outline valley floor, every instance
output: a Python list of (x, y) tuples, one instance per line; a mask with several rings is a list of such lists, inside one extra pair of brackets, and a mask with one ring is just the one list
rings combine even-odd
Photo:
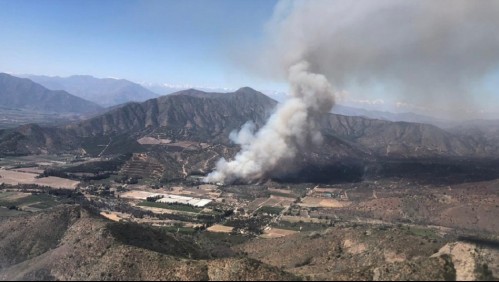
[(497, 280), (499, 274), (499, 180), (467, 181), (443, 183), (439, 180), (389, 177), (358, 182), (327, 184), (265, 182), (252, 185), (216, 185), (199, 183), (200, 176), (189, 176), (182, 180), (165, 184), (149, 179), (134, 179), (119, 171), (121, 159), (73, 159), (63, 156), (38, 158), (34, 156), (1, 160), (0, 199), (0, 280), (179, 280), (449, 280)]

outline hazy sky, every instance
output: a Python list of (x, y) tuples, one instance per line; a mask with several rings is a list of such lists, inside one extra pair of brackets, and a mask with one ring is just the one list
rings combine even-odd
[[(260, 48), (269, 40), (269, 29), (276, 20), (278, 2), (270, 0), (105, 0), (0, 0), (0, 72), (61, 76), (87, 74), (99, 77), (125, 78), (137, 82), (183, 84), (198, 86), (236, 88), (248, 86), (261, 90), (287, 90), (285, 81), (254, 70), (241, 58), (257, 61)], [(390, 75), (398, 75), (391, 70), (399, 67), (397, 61), (389, 65), (374, 69), (372, 60), (362, 60), (375, 53), (376, 60), (382, 60), (387, 56), (412, 54), (410, 48), (404, 50), (393, 44), (388, 48), (371, 52), (370, 46), (377, 46), (378, 42), (398, 44), (403, 47), (406, 38), (411, 39), (414, 27), (406, 25), (406, 16), (394, 17), (402, 23), (394, 25), (391, 20), (368, 23), (372, 13), (362, 16), (362, 11), (377, 11), (377, 6), (371, 9), (355, 7), (358, 14), (339, 9), (349, 2), (326, 1), (314, 8), (314, 1), (305, 1), (309, 7), (303, 14), (297, 8), (290, 14), (296, 18), (283, 21), (310, 29), (307, 35), (278, 27), (278, 31), (284, 34), (275, 36), (280, 45), (308, 40), (313, 44), (308, 47), (324, 49), (317, 54), (328, 54), (328, 60), (336, 61), (345, 54), (360, 59), (348, 65), (373, 74), (379, 73), (367, 87), (352, 85), (345, 88), (349, 101), (360, 106), (385, 101), (387, 110), (393, 109), (393, 104), (405, 105), (404, 94), (400, 95), (399, 89), (390, 88), (379, 78), (384, 79), (388, 70)], [(493, 55), (483, 79), (479, 76), (473, 77), (473, 92), (466, 97), (475, 101), (473, 111), (499, 111), (499, 72), (493, 70), (493, 63), (497, 61), (495, 42), (495, 23), (492, 19), (492, 25), (485, 22), (487, 28), (478, 28), (482, 33), (471, 32), (470, 34), (492, 39), (486, 42), (492, 42), (486, 51)], [(454, 22), (459, 24), (461, 15), (467, 16), (466, 11), (457, 10), (444, 18), (443, 25)], [(430, 10), (435, 20), (440, 18), (437, 13), (446, 12), (445, 2), (436, 9), (424, 10), (419, 22), (426, 24), (425, 13)], [(357, 74), (361, 72), (330, 66), (334, 76)], [(332, 26), (341, 26), (347, 22), (353, 23), (351, 33), (336, 33)], [(277, 65), (273, 58), (281, 56), (279, 47), (276, 53), (270, 53), (272, 57), (262, 56), (264, 65)], [(386, 38), (378, 41), (369, 28), (385, 24), (389, 26), (379, 28), (377, 32)], [(428, 77), (435, 80), (435, 74), (454, 73), (452, 67), (440, 73), (438, 67), (434, 73), (428, 73)], [(399, 111), (416, 111), (420, 105), (403, 106)], [(408, 9), (405, 13), (417, 24), (418, 17)], [(421, 70), (428, 65), (416, 55), (412, 61), (421, 63)], [(329, 50), (341, 49), (337, 57), (329, 56)], [(321, 41), (310, 37), (328, 35)], [(420, 7), (434, 5), (430, 0)], [(337, 43), (338, 35), (342, 36), (342, 45)], [(402, 2), (418, 6), (421, 2)], [(319, 61), (329, 65), (329, 61), (318, 58)], [(405, 15), (397, 12), (386, 16)], [(372, 68), (363, 68), (365, 61)], [(394, 37), (398, 30), (405, 33)], [(468, 75), (464, 70), (455, 74)], [(373, 1), (372, 7), (382, 3)], [(485, 58), (479, 67), (488, 62)], [(409, 59), (405, 65), (412, 67)], [(477, 56), (470, 56), (473, 63)], [(451, 56), (436, 56), (444, 59)], [(356, 15), (363, 21), (356, 21)], [(415, 91), (420, 91), (408, 84)]]
[(57, 0), (0, 0), (0, 60), (1, 70), (6, 72), (64, 76), (76, 74), (88, 74), (100, 77), (112, 77), (125, 78), (140, 82), (187, 84), (223, 87), (238, 87), (251, 84), (270, 85), (264, 82), (251, 80), (241, 72), (230, 61), (228, 54), (240, 44), (248, 44), (261, 39), (264, 24), (271, 17), (275, 1), (264, 0), (238, 1), (226, 1), (218, 0), (204, 1), (184, 0), (178, 1), (82, 0), (61, 1)]

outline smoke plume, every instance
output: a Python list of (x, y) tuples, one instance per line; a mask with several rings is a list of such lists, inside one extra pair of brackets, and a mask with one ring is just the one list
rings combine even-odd
[(364, 85), (375, 84), (387, 87), (406, 101), (422, 103), (443, 109), (471, 107), (477, 85), (487, 75), (497, 70), (499, 65), (499, 37), (496, 32), (499, 27), (499, 1), (493, 0), (421, 0), (417, 1), (399, 0), (341, 0), (287, 1), (279, 2), (267, 27), (267, 40), (258, 48), (251, 46), (239, 60), (261, 76), (276, 79), (287, 79), (291, 86), (291, 98), (280, 106), (265, 126), (255, 133), (252, 125), (248, 124), (237, 134), (232, 135), (234, 141), (243, 148), (233, 161), (220, 160), (215, 171), (207, 177), (206, 181), (230, 181), (240, 178), (248, 180), (259, 178), (287, 160), (293, 159), (299, 150), (309, 142), (320, 143), (321, 137), (315, 121), (317, 115), (330, 111), (334, 103), (332, 85), (341, 90), (346, 89), (350, 85)]
[(452, 109), (469, 109), (476, 100), (480, 100), (479, 86), (485, 76), (499, 70), (499, 37), (496, 32), (499, 27), (499, 1), (491, 0), (470, 1), (466, 0), (420, 0), (416, 1), (398, 0), (346, 0), (342, 1), (326, 0), (308, 1), (280, 1), (267, 28), (267, 39), (251, 59), (253, 68), (258, 74), (281, 79), (285, 77), (286, 66), (302, 60), (309, 62), (311, 72), (324, 74), (337, 89), (347, 89), (355, 84), (367, 90), (372, 85), (383, 85), (393, 98), (421, 105)]
[(217, 163), (216, 170), (207, 176), (205, 182), (231, 182), (238, 179), (251, 180), (259, 179), (285, 161), (294, 159), (299, 149), (303, 149), (312, 144), (321, 144), (322, 136), (316, 123), (317, 116), (330, 111), (334, 104), (334, 94), (331, 86), (323, 75), (310, 73), (308, 62), (300, 62), (290, 67), (288, 79), (291, 87), (291, 97), (277, 108), (276, 112), (271, 116), (266, 124), (258, 132), (254, 133), (255, 129), (253, 123), (248, 123), (236, 134), (231, 134), (231, 139), (242, 148), (232, 161), (222, 159)]

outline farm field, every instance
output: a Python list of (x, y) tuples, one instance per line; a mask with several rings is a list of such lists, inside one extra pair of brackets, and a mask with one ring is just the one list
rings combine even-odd
[(218, 224), (217, 224), (208, 228), (207, 231), (218, 233), (231, 233), (234, 229), (233, 227), (225, 226)]
[(27, 213), (25, 212), (16, 210), (12, 210), (5, 207), (0, 207), (0, 217), (8, 217), (21, 215)]
[(268, 239), (279, 238), (292, 235), (298, 233), (297, 231), (282, 229), (274, 228), (270, 228), (272, 229), (264, 230), (264, 234), (260, 236), (261, 238)]
[(72, 189), (76, 189), (80, 182), (72, 180), (56, 177), (35, 178), (39, 175), (38, 174), (11, 170), (0, 169), (0, 184), (3, 183), (11, 185), (28, 184), (34, 184), (42, 186), (48, 186), (54, 188)]
[(138, 206), (142, 206), (149, 207), (167, 209), (184, 212), (198, 213), (202, 211), (202, 209), (197, 208), (185, 205), (171, 204), (160, 203), (156, 202), (151, 202), (146, 201), (139, 203)]
[(263, 207), (274, 207), (283, 209), (286, 207), (288, 207), (296, 200), (292, 198), (274, 196), (270, 196), (270, 198), (260, 198), (256, 199), (248, 205), (249, 212), (250, 211), (256, 211), (262, 208)]
[(320, 198), (312, 197), (305, 197), (299, 205), (303, 207), (309, 207), (314, 208), (312, 207), (331, 208), (343, 208), (348, 206), (352, 203), (345, 201), (341, 201), (333, 199)]
[(50, 208), (55, 206), (59, 204), (54, 197), (46, 194), (34, 195), (30, 193), (14, 192), (5, 192), (0, 194), (0, 206), (6, 207), (6, 208), (14, 206), (27, 211), (33, 211)]

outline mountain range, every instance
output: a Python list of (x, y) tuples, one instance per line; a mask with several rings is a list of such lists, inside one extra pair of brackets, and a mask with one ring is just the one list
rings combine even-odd
[[(158, 135), (175, 140), (186, 140), (200, 142), (230, 144), (229, 134), (234, 130), (238, 130), (247, 121), (253, 121), (259, 128), (277, 105), (276, 101), (250, 88), (246, 87), (231, 93), (210, 93), (192, 89), (140, 103), (129, 104), (88, 120), (69, 126), (65, 129), (74, 131), (78, 136), (96, 136), (114, 134), (134, 134), (138, 137)], [(496, 149), (481, 147), (478, 141), (454, 132), (449, 132), (432, 125), (418, 123), (394, 122), (333, 114), (328, 114), (322, 117), (322, 131), (327, 136), (338, 139), (373, 155), (406, 157), (413, 156), (461, 156), (482, 155)], [(492, 148), (494, 144), (486, 144)]]
[(3, 108), (8, 108), (26, 110), (34, 112), (53, 113), (75, 113), (80, 114), (101, 111), (102, 107), (94, 103), (75, 96), (63, 90), (50, 90), (28, 79), (15, 77), (4, 73), (0, 73), (0, 98)]
[(93, 102), (105, 107), (109, 107), (133, 101), (140, 102), (159, 97), (158, 95), (140, 85), (124, 79), (104, 78), (97, 78), (87, 75), (78, 75), (67, 77), (56, 77), (32, 75), (26, 75), (26, 77), (37, 83), (38, 83), (51, 90), (63, 90), (82, 98)]
[[(241, 128), (248, 121), (254, 122), (257, 128), (262, 126), (277, 105), (276, 101), (253, 89), (246, 87), (230, 93), (212, 93), (191, 89), (139, 103), (128, 103), (83, 121), (56, 127), (43, 127), (32, 124), (13, 129), (0, 131), (0, 156), (70, 152), (98, 156), (132, 153), (146, 153), (145, 157), (131, 159), (124, 167), (143, 177), (150, 177), (153, 170), (158, 177), (170, 180), (184, 178), (191, 174), (204, 174), (210, 172), (220, 157), (231, 158), (240, 150), (229, 138), (230, 133)], [(456, 160), (499, 159), (499, 130), (486, 130), (476, 126), (446, 130), (427, 124), (389, 121), (331, 114), (326, 114), (320, 118), (321, 129), (326, 141), (319, 147), (313, 147), (300, 153), (291, 170), (287, 167), (286, 172), (304, 170), (297, 174), (313, 177), (346, 177), (349, 181), (367, 174), (370, 166), (379, 169), (377, 163), (391, 161), (418, 162), (428, 160), (450, 160), (446, 163), (457, 167), (461, 162)], [(397, 169), (400, 165), (395, 164), (389, 169)], [(411, 169), (404, 169), (405, 173), (415, 172)], [(281, 173), (276, 171), (274, 176), (281, 177)]]

